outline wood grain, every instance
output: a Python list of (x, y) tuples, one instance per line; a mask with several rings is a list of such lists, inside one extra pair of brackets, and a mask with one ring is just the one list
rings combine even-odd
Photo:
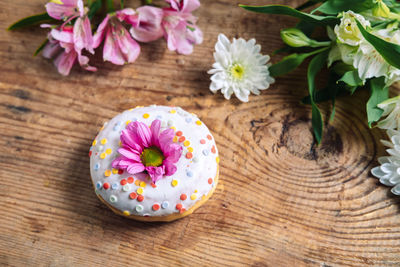
[[(69, 78), (60, 76), (50, 62), (40, 57), (34, 58), (32, 54), (45, 35), (45, 31), (38, 28), (13, 32), (4, 31), (10, 23), (22, 17), (43, 11), (44, 0), (24, 1), (0, 1), (0, 205), (0, 264), (8, 266), (316, 266), (400, 266), (400, 200), (370, 175), (370, 169), (377, 164), (377, 157), (386, 154), (379, 140), (386, 137), (379, 129), (367, 129), (364, 104), (368, 96), (366, 92), (360, 92), (350, 99), (341, 98), (337, 102), (336, 118), (326, 129), (324, 141), (320, 147), (315, 147), (310, 130), (310, 108), (300, 104), (298, 100), (306, 94), (305, 68), (301, 68), (277, 82), (260, 96), (250, 98), (250, 103), (241, 103), (235, 99), (226, 102), (221, 95), (213, 95), (208, 91), (209, 77), (206, 73), (213, 61), (212, 54), (217, 35), (220, 31), (231, 37), (256, 38), (263, 48), (263, 53), (268, 54), (280, 47), (279, 29), (293, 25), (295, 20), (285, 17), (252, 14), (237, 7), (238, 1), (204, 1), (196, 14), (200, 17), (199, 25), (204, 32), (204, 42), (189, 56), (178, 55), (167, 50), (164, 40), (142, 45), (142, 53), (135, 64), (120, 67), (94, 60), (100, 71), (93, 74), (74, 68)], [(221, 154), (220, 184), (212, 198), (191, 216), (172, 223), (146, 223), (131, 221), (115, 215), (97, 199), (90, 185), (88, 150), (101, 124), (123, 110), (139, 105), (154, 104), (181, 106), (188, 111), (197, 113), (213, 132)], [(296, 5), (299, 1), (266, 1), (262, 2)], [(321, 105), (326, 119), (330, 111), (330, 105)], [(257, 4), (261, 2), (244, 0), (239, 3)], [(127, 1), (127, 6), (134, 6), (138, 1)], [(399, 89), (394, 87), (391, 93), (398, 93)]]

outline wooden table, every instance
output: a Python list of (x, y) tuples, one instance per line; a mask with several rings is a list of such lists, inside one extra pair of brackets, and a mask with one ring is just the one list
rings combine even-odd
[[(300, 104), (299, 99), (307, 93), (304, 67), (277, 81), (270, 89), (244, 103), (237, 100), (226, 101), (220, 94), (214, 95), (209, 92), (209, 76), (206, 72), (213, 62), (212, 54), (218, 33), (222, 32), (231, 37), (256, 38), (265, 54), (270, 54), (281, 45), (279, 29), (294, 25), (295, 19), (250, 13), (237, 7), (239, 0), (202, 1), (202, 6), (196, 13), (200, 19), (199, 24), (204, 33), (204, 42), (189, 56), (178, 55), (167, 50), (164, 40), (142, 45), (142, 52), (135, 64), (120, 67), (94, 59), (99, 71), (93, 74), (74, 68), (70, 76), (61, 77), (50, 62), (41, 57), (33, 58), (32, 53), (45, 37), (45, 31), (37, 28), (12, 32), (5, 32), (6, 26), (22, 17), (42, 12), (45, 1), (39, 0), (30, 1), (17, 0), (0, 2), (0, 178), (1, 191), (0, 220), (0, 264), (14, 266), (234, 266), (277, 266), (400, 265), (400, 200), (370, 175), (370, 168), (377, 165), (377, 157), (386, 154), (379, 140), (386, 137), (383, 131), (367, 128), (364, 104), (368, 96), (366, 92), (357, 93), (353, 98), (338, 99), (335, 121), (326, 127), (325, 139), (320, 147), (315, 147), (310, 130), (310, 108)], [(181, 106), (188, 111), (197, 113), (213, 132), (221, 154), (220, 183), (213, 197), (193, 215), (172, 223), (145, 223), (129, 220), (114, 214), (97, 199), (90, 181), (88, 150), (92, 140), (103, 123), (121, 111), (139, 105), (154, 104)], [(262, 3), (279, 3), (295, 5), (300, 1), (266, 1)], [(330, 105), (322, 105), (325, 117), (329, 115)], [(127, 6), (134, 6), (138, 1), (127, 1)], [(242, 0), (241, 4), (262, 2)]]

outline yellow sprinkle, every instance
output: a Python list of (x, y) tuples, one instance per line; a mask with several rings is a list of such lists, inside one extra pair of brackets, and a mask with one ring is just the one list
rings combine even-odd
[(106, 155), (105, 153), (101, 153), (100, 156), (101, 159), (103, 159), (107, 156)]
[(97, 144), (97, 140), (96, 139), (92, 142), (92, 146), (95, 146)]
[(135, 108), (131, 108), (131, 109), (128, 110), (131, 111)]
[(113, 168), (112, 171), (113, 174), (117, 174), (118, 173), (118, 169)]
[(201, 125), (203, 123), (201, 121), (197, 120), (196, 123), (197, 125)]
[(132, 120), (127, 120), (126, 123), (127, 126), (131, 121)]
[(121, 147), (122, 146), (122, 142), (120, 140), (119, 142), (119, 146)]
[(172, 129), (175, 131), (176, 129), (176, 127), (172, 126), (172, 127), (169, 128)]
[(106, 149), (105, 153), (106, 151), (106, 154), (111, 154), (112, 153), (112, 149), (111, 148), (107, 148), (109, 149)]
[(195, 190), (194, 193), (197, 193), (198, 191), (199, 190)]
[(141, 195), (142, 193), (143, 195), (143, 188), (141, 187), (137, 189), (137, 194)]
[(139, 186), (140, 182), (140, 180), (135, 180), (135, 185), (138, 186)]
[(218, 157), (216, 157), (216, 162), (219, 163), (220, 162), (220, 158)]
[(177, 142), (178, 141), (178, 137), (176, 136), (174, 136), (173, 141), (173, 142)]
[(107, 139), (105, 138), (104, 137), (101, 141), (102, 146), (103, 145), (107, 143)]
[(140, 187), (146, 187), (146, 182), (142, 181), (140, 183)]
[(188, 151), (191, 152), (195, 151), (194, 150), (192, 147), (188, 147)]
[(142, 108), (144, 106), (137, 106), (134, 108)]
[(143, 113), (143, 118), (147, 119), (148, 118), (151, 116), (147, 113), (145, 113), (144, 115)]
[(108, 177), (111, 175), (111, 171), (110, 170), (106, 170), (104, 173), (105, 176)]
[(172, 180), (171, 185), (174, 187), (176, 187), (178, 183), (178, 181), (176, 180)]
[(195, 194), (193, 194), (190, 196), (191, 200), (195, 200), (197, 197), (197, 195)]
[(183, 145), (187, 147), (188, 146), (190, 145), (190, 141), (186, 140), (187, 141), (184, 141)]
[(170, 113), (175, 114), (176, 112), (176, 110), (170, 110)]
[(130, 212), (126, 210), (124, 212), (123, 210), (123, 214), (126, 216), (129, 216), (130, 214)]
[(203, 195), (202, 197), (203, 201), (206, 197), (206, 195)]

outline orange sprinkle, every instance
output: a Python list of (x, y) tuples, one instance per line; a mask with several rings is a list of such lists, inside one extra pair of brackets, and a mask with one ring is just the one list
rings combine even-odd
[(180, 199), (182, 200), (186, 200), (187, 199), (187, 195), (185, 194), (181, 194)]
[(152, 181), (151, 186), (154, 188), (158, 187), (156, 185), (156, 183), (155, 185)]
[(144, 200), (144, 196), (143, 195), (139, 195), (137, 198), (137, 201), (142, 202)]
[(132, 184), (134, 182), (134, 178), (132, 177), (128, 177), (127, 180), (128, 183)]
[(140, 184), (140, 180), (136, 180), (135, 183), (135, 185), (139, 186)]
[(156, 204), (153, 205), (152, 208), (155, 212), (156, 211), (160, 209), (160, 205), (156, 203)]
[(194, 155), (190, 152), (188, 152), (187, 154), (186, 152), (186, 157), (187, 159), (191, 159), (193, 156)]
[(180, 213), (182, 213), (186, 211), (186, 209), (185, 208), (181, 208), (180, 211)]
[(185, 141), (185, 137), (184, 136), (180, 136), (182, 137), (179, 137), (178, 141), (180, 142), (184, 142)]
[(137, 195), (135, 192), (131, 192), (133, 193), (130, 193), (129, 197), (132, 199), (136, 199)]
[(212, 140), (212, 136), (208, 134), (207, 137), (207, 139)]
[(120, 182), (121, 185), (126, 185), (127, 184), (127, 180), (126, 179), (122, 179)]
[(212, 178), (209, 178), (208, 181), (209, 184), (212, 184), (213, 180)]
[(182, 204), (178, 203), (176, 206), (177, 211), (178, 210), (181, 210), (182, 208)]
[(201, 139), (200, 142), (201, 144), (205, 144), (207, 142), (203, 139)]
[(92, 154), (92, 151), (89, 151), (89, 158)]
[(176, 134), (176, 136), (182, 136), (183, 135), (182, 131), (177, 131)]
[(216, 150), (214, 145), (211, 149), (211, 151), (214, 155), (216, 152)]
[(120, 169), (119, 168), (118, 173), (119, 175), (123, 174), (124, 170)]

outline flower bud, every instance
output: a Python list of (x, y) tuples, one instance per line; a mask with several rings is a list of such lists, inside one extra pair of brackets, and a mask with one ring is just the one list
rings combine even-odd
[(300, 47), (309, 46), (311, 45), (311, 41), (303, 32), (296, 28), (289, 28), (281, 31), (281, 37), (284, 42), (288, 45), (294, 47)]
[(373, 2), (375, 2), (375, 5), (372, 10), (372, 13), (374, 16), (386, 18), (390, 17), (390, 14), (391, 12), (387, 5), (381, 0), (377, 0)]

